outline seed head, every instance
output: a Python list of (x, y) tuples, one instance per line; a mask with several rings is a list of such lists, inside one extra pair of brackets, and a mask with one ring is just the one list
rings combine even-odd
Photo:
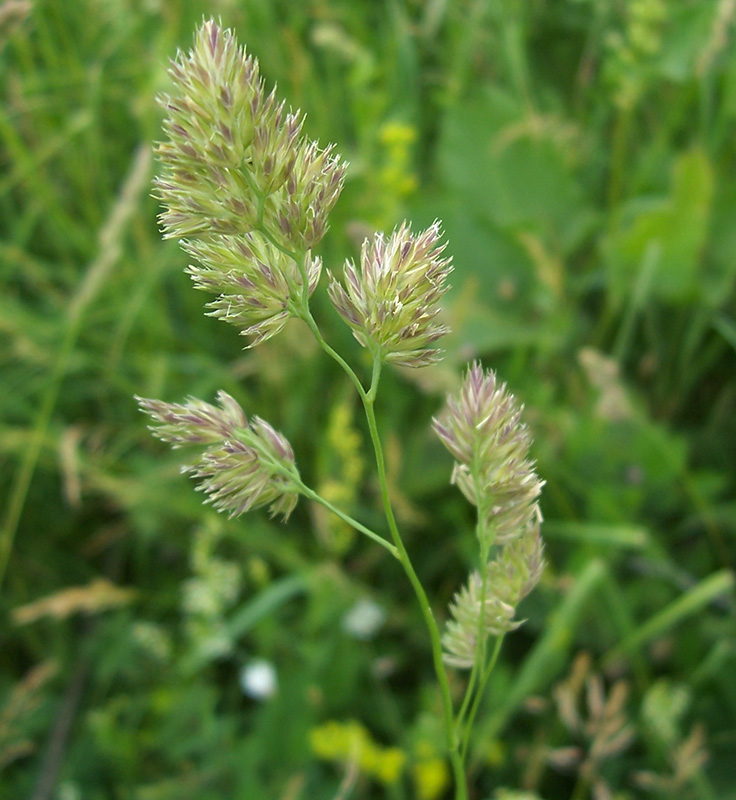
[[(459, 668), (469, 668), (474, 665), (480, 637), (497, 636), (517, 628), (522, 622), (515, 619), (517, 605), (536, 585), (544, 569), (543, 546), (539, 530), (541, 519), (538, 500), (542, 485), (528, 456), (532, 437), (520, 420), (522, 408), (491, 370), (485, 373), (477, 361), (469, 368), (458, 396), (449, 396), (444, 413), (433, 421), (434, 430), (456, 460), (452, 478), (470, 501), (478, 507), (480, 541), (482, 558), (481, 569), (471, 574), (469, 580), (450, 605), (450, 616), (443, 639), (447, 663)], [(500, 547), (491, 561), (490, 554), (494, 544)]]
[[(241, 335), (249, 339), (248, 346), (253, 346), (278, 333), (301, 301), (302, 293), (302, 277), (294, 261), (270, 243), (258, 232), (236, 236), (220, 236), (210, 240), (189, 241), (184, 243), (185, 251), (200, 263), (188, 266), (187, 271), (192, 278), (196, 288), (216, 294), (218, 298), (207, 304), (210, 315), (223, 320), (240, 328)], [(307, 254), (305, 260), (310, 296), (316, 287), (320, 276), (322, 263), (320, 259)]]
[(505, 384), (500, 384), (492, 370), (485, 373), (477, 361), (470, 367), (458, 396), (449, 396), (445, 412), (433, 421), (434, 430), (456, 460), (451, 479), (484, 516), (485, 527), (494, 542), (504, 543), (524, 534), (541, 519), (537, 500), (543, 485), (534, 471), (534, 463), (527, 458), (532, 437), (520, 420), (523, 408), (507, 390)]
[(233, 32), (208, 19), (198, 30), (191, 51), (178, 54), (169, 71), (173, 81), (173, 92), (158, 98), (167, 115), (163, 126), (168, 138), (156, 149), (164, 169), (156, 184), (156, 193), (166, 208), (160, 217), (165, 236), (193, 238), (245, 234), (259, 228), (286, 249), (301, 253), (313, 247), (327, 230), (327, 217), (341, 191), (346, 165), (331, 147), (324, 150), (302, 134), (303, 119), (299, 112), (288, 111), (273, 91), (267, 93), (256, 61), (237, 42)]
[(442, 639), (447, 664), (460, 668), (472, 668), (478, 644), (479, 622), (482, 616), (482, 636), (500, 635), (518, 628), (524, 621), (514, 619), (518, 603), (529, 594), (539, 580), (544, 568), (543, 545), (537, 524), (503, 547), (497, 557), (485, 565), (486, 579), (485, 599), (483, 603), (482, 578), (478, 571), (471, 573), (467, 583), (455, 596), (449, 610), (451, 616)]
[(389, 238), (380, 233), (363, 243), (359, 267), (347, 260), (344, 270), (344, 286), (330, 274), (329, 295), (335, 307), (362, 346), (378, 352), (383, 361), (410, 367), (421, 367), (439, 360), (440, 351), (429, 347), (449, 329), (436, 321), (440, 311), (439, 300), (448, 288), (445, 282), (451, 270), (450, 259), (441, 257), (445, 244), (438, 244), (441, 236), (439, 221), (419, 235), (414, 235), (405, 221)]
[(225, 511), (232, 517), (261, 506), (269, 506), (271, 515), (282, 514), (286, 520), (297, 504), (298, 492), (295, 481), (298, 477), (291, 446), (283, 436), (258, 416), (248, 421), (238, 402), (221, 390), (218, 394), (219, 408), (192, 397), (183, 404), (171, 404), (161, 401), (137, 397), (141, 410), (150, 415), (157, 425), (150, 427), (154, 435), (177, 448), (186, 445), (208, 445), (195, 462), (182, 468), (182, 472), (191, 474), (193, 478), (201, 480), (197, 488), (208, 496), (207, 500), (219, 511)]

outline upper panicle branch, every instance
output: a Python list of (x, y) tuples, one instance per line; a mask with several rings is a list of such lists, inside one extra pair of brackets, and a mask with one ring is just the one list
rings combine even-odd
[(156, 193), (165, 207), (160, 217), (165, 237), (185, 237), (184, 248), (200, 263), (189, 268), (197, 287), (219, 295), (211, 305), (213, 315), (238, 325), (253, 345), (277, 333), (289, 316), (299, 315), (303, 302), (302, 261), (311, 294), (320, 276), (320, 262), (308, 252), (327, 231), (329, 214), (341, 192), (346, 166), (331, 146), (323, 149), (302, 134), (303, 117), (287, 110), (274, 91), (267, 93), (256, 60), (237, 44), (233, 32), (208, 19), (198, 30), (191, 51), (178, 54), (170, 69), (174, 92), (158, 98), (166, 113), (164, 130), (168, 138), (156, 150), (164, 170), (156, 183)]

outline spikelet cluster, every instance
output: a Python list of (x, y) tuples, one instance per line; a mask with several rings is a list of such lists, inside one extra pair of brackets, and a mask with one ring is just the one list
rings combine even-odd
[(405, 222), (387, 238), (382, 233), (364, 241), (359, 266), (349, 260), (345, 263), (343, 284), (330, 274), (329, 294), (334, 306), (351, 329), (361, 345), (379, 354), (383, 361), (407, 367), (423, 367), (438, 360), (440, 351), (430, 346), (449, 330), (436, 320), (440, 310), (439, 301), (448, 287), (446, 280), (451, 270), (450, 258), (441, 258), (445, 245), (440, 244), (440, 224), (436, 222), (416, 236)]
[[(207, 304), (210, 315), (236, 326), (249, 341), (249, 346), (253, 346), (275, 335), (283, 328), (290, 316), (295, 316), (302, 297), (302, 277), (296, 263), (256, 231), (238, 236), (222, 236), (183, 243), (184, 249), (199, 262), (186, 268), (196, 288), (216, 294), (216, 299)], [(306, 254), (304, 260), (310, 294), (315, 290), (321, 272), (321, 259)]]
[(346, 165), (330, 148), (323, 149), (302, 134), (303, 120), (298, 113), (289, 113), (273, 91), (267, 94), (256, 61), (238, 45), (233, 33), (209, 19), (197, 31), (193, 48), (186, 54), (180, 52), (169, 68), (175, 90), (159, 99), (167, 115), (163, 126), (168, 139), (157, 146), (163, 170), (155, 189), (165, 208), (160, 217), (165, 237), (184, 237), (186, 249), (202, 266), (189, 268), (198, 287), (216, 293), (215, 315), (238, 324), (254, 344), (278, 332), (289, 309), (298, 306), (303, 291), (299, 269), (278, 251), (289, 252), (304, 260), (310, 291), (316, 286), (320, 265), (308, 252), (326, 233), (328, 215), (341, 193)]
[[(541, 519), (538, 503), (542, 485), (528, 456), (531, 440), (528, 430), (521, 422), (522, 408), (491, 370), (485, 373), (478, 361), (469, 368), (459, 395), (449, 397), (444, 413), (433, 421), (434, 430), (455, 459), (452, 480), (478, 509), (481, 553), (484, 561), (451, 603), (449, 620), (443, 639), (446, 662), (461, 669), (473, 666), (479, 644), (479, 634), (484, 638), (514, 630), (522, 623), (515, 618), (517, 604), (536, 586), (544, 568), (543, 545), (539, 530)], [(495, 558), (489, 558), (495, 544)]]
[(482, 634), (486, 637), (493, 635), (498, 636), (518, 628), (524, 621), (515, 619), (516, 608), (520, 601), (530, 593), (539, 580), (544, 568), (543, 545), (537, 524), (534, 530), (504, 546), (496, 557), (485, 566), (486, 578), (486, 591), (483, 597), (482, 578), (480, 572), (474, 571), (463, 588), (455, 596), (449, 608), (451, 618), (448, 622), (442, 638), (446, 663), (457, 668), (472, 668), (478, 644), (479, 621), (482, 617)]
[(239, 404), (227, 393), (220, 391), (218, 397), (219, 407), (191, 397), (183, 404), (170, 404), (162, 401), (137, 397), (140, 408), (157, 423), (150, 428), (154, 435), (177, 448), (189, 445), (205, 446), (198, 459), (181, 470), (199, 481), (198, 489), (207, 495), (207, 502), (234, 517), (254, 508), (268, 506), (272, 516), (280, 513), (286, 520), (297, 504), (298, 491), (291, 477), (298, 478), (292, 448), (286, 439), (261, 418), (255, 416), (249, 421)]
[(452, 480), (485, 517), (483, 528), (491, 538), (491, 542), (506, 543), (525, 533), (539, 517), (538, 499), (543, 484), (536, 475), (533, 462), (527, 458), (532, 438), (520, 420), (523, 408), (507, 390), (505, 384), (499, 383), (493, 371), (485, 372), (477, 361), (469, 369), (458, 397), (449, 397), (444, 415), (433, 420), (434, 430), (456, 460)]

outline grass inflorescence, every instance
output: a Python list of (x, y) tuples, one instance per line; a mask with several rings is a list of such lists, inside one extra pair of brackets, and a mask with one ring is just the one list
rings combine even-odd
[[(732, 2), (388, 3), (74, 2), (0, 2), (0, 209), (0, 360), (3, 377), (0, 499), (0, 794), (14, 797), (265, 798), (446, 798), (454, 778), (423, 608), (414, 600), (383, 519), (381, 484), (370, 472), (372, 431), (381, 432), (385, 492), (442, 637), (461, 597), (471, 610), (499, 603), (464, 640), (525, 623), (485, 649), (492, 676), (448, 666), (446, 697), (463, 722), (454, 731), (473, 800), (614, 796), (729, 800), (734, 786), (734, 472), (735, 260), (731, 87), (735, 14)], [(189, 51), (202, 14), (219, 14), (259, 61), (264, 119), (306, 112), (290, 125), (303, 142), (301, 199), (320, 190), (307, 173), (315, 158), (327, 169), (338, 151), (350, 166), (336, 178), (329, 219), (275, 216), (269, 197), (289, 194), (275, 163), (253, 171), (255, 208), (231, 207), (237, 224), (216, 241), (192, 226), (171, 233), (189, 239), (188, 254), (160, 238), (150, 181), (172, 179), (156, 162), (150, 143), (168, 138), (154, 97), (175, 96), (166, 58)], [(241, 462), (272, 456), (237, 502), (263, 509), (230, 520), (202, 501), (178, 470), (226, 439), (171, 451), (151, 438), (132, 396), (212, 402), (220, 390), (244, 411)], [(449, 395), (458, 399), (466, 362), (477, 359), (509, 385), (534, 442), (508, 475), (489, 469), (475, 484), (428, 427)], [(495, 541), (484, 573), (480, 571), (477, 489), (528, 474), (546, 485), (516, 509), (542, 511), (547, 570), (513, 617), (489, 589), (523, 543), (528, 559), (535, 537)], [(413, 285), (401, 272), (369, 284), (375, 255), (431, 229), (440, 218), (447, 247), (434, 255), (439, 278), (450, 255), (454, 271), (391, 309), (389, 294)], [(305, 325), (305, 300), (328, 345), (353, 366), (375, 420), (362, 423), (362, 400), (338, 360), (328, 359)], [(227, 138), (252, 136), (232, 123), (208, 141), (218, 162), (209, 174), (227, 196)], [(213, 265), (241, 259), (244, 248), (255, 269), (244, 275), (212, 274)], [(387, 357), (376, 396), (369, 396), (374, 354)], [(436, 348), (444, 350), (443, 362), (412, 370)], [(261, 290), (259, 306), (242, 304), (254, 284)], [(333, 519), (308, 490), (345, 515)], [(426, 301), (440, 314), (414, 318)], [(265, 233), (241, 227), (260, 216)], [(399, 329), (379, 327), (403, 311)], [(289, 253), (311, 250), (299, 267)], [(453, 458), (458, 486), (447, 485)]]

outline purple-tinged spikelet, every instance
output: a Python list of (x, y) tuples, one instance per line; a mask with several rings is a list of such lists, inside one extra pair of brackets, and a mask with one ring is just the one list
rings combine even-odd
[(334, 306), (351, 329), (361, 345), (379, 353), (382, 360), (402, 366), (421, 367), (438, 361), (441, 351), (429, 347), (449, 329), (436, 320), (440, 311), (439, 301), (448, 287), (446, 280), (451, 270), (451, 258), (441, 258), (445, 245), (440, 243), (441, 232), (439, 222), (435, 223), (416, 236), (405, 222), (387, 238), (382, 233), (364, 241), (359, 266), (350, 261), (345, 262), (343, 285), (330, 274), (329, 294)]
[(230, 29), (222, 29), (211, 19), (198, 28), (193, 48), (186, 54), (180, 52), (169, 68), (175, 93), (158, 98), (167, 115), (163, 125), (169, 140), (159, 144), (157, 152), (165, 170), (157, 182), (157, 194), (167, 208), (160, 218), (167, 237), (188, 237), (246, 233), (263, 225), (274, 238), (299, 252), (310, 248), (325, 234), (327, 216), (340, 194), (346, 166), (330, 147), (324, 150), (303, 135), (301, 114), (288, 112), (273, 92), (266, 92), (256, 59), (246, 54)]
[(279, 332), (288, 317), (295, 316), (303, 303), (301, 271), (296, 262), (303, 260), (311, 295), (318, 281), (321, 264), (309, 251), (326, 233), (328, 216), (342, 190), (346, 165), (329, 145), (325, 150), (303, 135), (301, 114), (287, 111), (274, 92), (267, 93), (259, 73), (258, 62), (237, 44), (234, 34), (209, 19), (198, 29), (192, 50), (177, 55), (170, 68), (174, 91), (158, 98), (166, 113), (164, 130), (168, 138), (156, 148), (163, 170), (156, 182), (156, 194), (164, 206), (160, 219), (165, 237), (183, 237), (182, 246), (200, 263), (188, 269), (198, 287), (219, 296), (210, 306), (214, 315), (238, 326), (253, 345)]
[(444, 413), (433, 421), (434, 430), (455, 459), (452, 480), (478, 509), (481, 552), (487, 558), (496, 544), (496, 557), (483, 563), (479, 571), (474, 572), (450, 605), (450, 616), (443, 639), (446, 663), (459, 668), (471, 668), (475, 662), (479, 636), (501, 635), (518, 627), (522, 621), (515, 620), (516, 606), (536, 585), (544, 569), (543, 545), (539, 531), (541, 521), (538, 500), (543, 483), (534, 472), (534, 464), (528, 457), (531, 440), (528, 430), (521, 422), (522, 408), (491, 370), (485, 373), (477, 361), (469, 368), (458, 396), (449, 396)]
[(183, 404), (171, 404), (158, 400), (136, 397), (142, 411), (148, 414), (157, 424), (151, 427), (153, 434), (177, 448), (187, 445), (208, 445), (195, 462), (182, 468), (182, 472), (189, 473), (194, 479), (201, 479), (197, 489), (207, 494), (207, 501), (219, 511), (225, 511), (232, 517), (262, 506), (269, 506), (271, 515), (281, 514), (286, 520), (297, 504), (298, 491), (292, 478), (298, 478), (292, 448), (286, 439), (261, 418), (255, 416), (250, 422), (237, 402), (223, 390), (218, 393), (219, 408), (191, 397)]
[[(216, 299), (207, 304), (210, 315), (223, 320), (239, 328), (241, 335), (248, 338), (248, 346), (254, 346), (279, 333), (302, 299), (302, 278), (296, 262), (271, 244), (260, 234), (254, 232), (239, 236), (220, 236), (210, 240), (187, 241), (183, 248), (200, 263), (190, 265), (186, 270), (194, 282), (195, 287), (218, 295)], [(309, 254), (304, 257), (310, 295), (314, 290), (321, 274), (322, 260)]]
[(445, 412), (433, 421), (434, 430), (456, 460), (452, 478), (471, 503), (479, 507), (485, 515), (485, 527), (494, 542), (505, 543), (523, 534), (539, 517), (538, 499), (543, 485), (534, 471), (534, 462), (527, 458), (531, 440), (528, 429), (520, 421), (523, 408), (499, 381), (491, 370), (485, 373), (477, 361), (469, 369), (459, 395), (448, 399)]
[(484, 602), (482, 602), (482, 578), (478, 570), (471, 574), (466, 585), (455, 596), (449, 608), (452, 619), (448, 621), (442, 640), (446, 663), (459, 668), (472, 668), (476, 652), (480, 618), (482, 613), (482, 632), (484, 636), (500, 635), (517, 629), (525, 620), (515, 620), (516, 608), (519, 602), (531, 592), (539, 580), (544, 568), (543, 545), (537, 524), (534, 529), (502, 548), (498, 556), (486, 565), (486, 589)]

